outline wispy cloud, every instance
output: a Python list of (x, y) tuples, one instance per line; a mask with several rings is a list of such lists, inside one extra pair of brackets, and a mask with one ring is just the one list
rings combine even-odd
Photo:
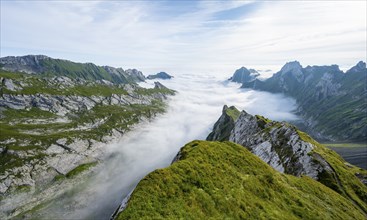
[(278, 67), (290, 60), (300, 60), (304, 65), (337, 63), (346, 66), (350, 66), (362, 59), (366, 60), (366, 1), (314, 1), (310, 2), (270, 1), (185, 1), (113, 1), (1, 1), (1, 56), (31, 54), (42, 54), (85, 62), (94, 62), (102, 65), (106, 64), (125, 68), (134, 67), (150, 72), (161, 70), (185, 71), (204, 70), (208, 72), (229, 73), (239, 66), (262, 68), (266, 65)]

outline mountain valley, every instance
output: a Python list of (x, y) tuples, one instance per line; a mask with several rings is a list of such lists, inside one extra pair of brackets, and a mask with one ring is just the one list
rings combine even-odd
[[(300, 110), (304, 108), (297, 97), (289, 98), (294, 93), (287, 90), (262, 91), (279, 73), (264, 81), (258, 80), (259, 72), (243, 67), (236, 71), (230, 82), (213, 77), (188, 74), (177, 74), (173, 79), (159, 73), (146, 78), (141, 71), (79, 63), (40, 55), (0, 58), (0, 95), (0, 148), (1, 152), (0, 203), (1, 218), (30, 219), (86, 219), (93, 218), (104, 219), (147, 218), (181, 218), (187, 212), (192, 219), (207, 216), (215, 218), (245, 218), (273, 216), (294, 219), (314, 219), (316, 215), (323, 219), (342, 219), (348, 216), (362, 220), (367, 211), (367, 171), (344, 161), (338, 154), (322, 145), (290, 123), (302, 121), (306, 114)], [(352, 97), (359, 106), (363, 97), (363, 82), (355, 84), (364, 75), (363, 62), (345, 73), (338, 72), (340, 81), (347, 73), (351, 84), (339, 82), (342, 86), (330, 93), (332, 85), (321, 77), (313, 80), (323, 82), (317, 86), (325, 86), (327, 97), (344, 95), (346, 101)], [(363, 105), (354, 112), (356, 118), (352, 125), (357, 133), (351, 139), (342, 137), (337, 140), (350, 141), (364, 141), (363, 130), (366, 126), (358, 127), (359, 122), (364, 120)], [(316, 126), (312, 138), (334, 140), (333, 132), (327, 133)], [(287, 79), (295, 76), (299, 68), (283, 67), (281, 72), (291, 75)], [(329, 67), (313, 67), (326, 77)], [(349, 96), (356, 91), (362, 91), (362, 95)], [(224, 201), (229, 201), (234, 209), (230, 210)], [(303, 80), (297, 83), (297, 89), (302, 87)], [(239, 88), (238, 83), (250, 88)], [(222, 114), (215, 124), (223, 105)], [(310, 98), (308, 105), (316, 100)], [(328, 198), (327, 202), (322, 200), (323, 196)], [(235, 106), (227, 107), (226, 102)], [(210, 169), (213, 173), (205, 174)], [(275, 188), (283, 189), (280, 193)], [(354, 91), (349, 88), (355, 85)]]

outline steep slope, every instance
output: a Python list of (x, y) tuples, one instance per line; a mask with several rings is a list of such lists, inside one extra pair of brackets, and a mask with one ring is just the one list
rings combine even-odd
[(367, 141), (367, 71), (366, 64), (362, 61), (345, 73), (342, 72), (337, 65), (327, 66), (308, 66), (304, 69), (297, 60), (286, 64), (281, 70), (270, 78), (264, 81), (256, 80), (251, 82), (247, 82), (242, 85), (243, 88), (249, 88), (277, 93), (283, 93), (296, 99), (299, 106), (297, 110), (298, 114), (305, 120), (305, 124), (311, 134), (318, 139), (361, 141)]
[(147, 79), (153, 80), (151, 79), (171, 79), (173, 76), (170, 75), (165, 72), (159, 72), (159, 73), (153, 75), (149, 75), (148, 74)]
[[(336, 191), (354, 203), (358, 207), (367, 212), (367, 187), (363, 184), (367, 184), (367, 171), (356, 167), (347, 163), (338, 155), (333, 151), (326, 148), (312, 139), (307, 135), (288, 123), (272, 121), (261, 116), (253, 116), (243, 111), (235, 122), (227, 140), (242, 145), (248, 149), (262, 160), (280, 172), (297, 176), (301, 176), (306, 175), (318, 181)], [(215, 132), (220, 131), (227, 127), (226, 123), (221, 123), (222, 115), (213, 128), (213, 137), (218, 137), (222, 134)], [(228, 132), (224, 133), (228, 136)], [(362, 179), (363, 183), (358, 177)]]
[(349, 201), (332, 190), (306, 176), (298, 177), (282, 174), (276, 171), (240, 145), (228, 142), (193, 141), (184, 146), (180, 151), (178, 160), (168, 168), (156, 170), (145, 177), (138, 185), (132, 195), (125, 209), (118, 215), (117, 219), (259, 219), (365, 219), (364, 215)]
[[(158, 82), (153, 89), (142, 88), (135, 84), (115, 84), (105, 80), (90, 81), (79, 78), (75, 79), (62, 76), (47, 77), (37, 74), (17, 73), (0, 70), (0, 203), (0, 218), (4, 219), (30, 209), (60, 192), (48, 193), (47, 189), (70, 179), (98, 164), (106, 155), (106, 144), (122, 137), (134, 124), (152, 118), (165, 110), (165, 102), (168, 96), (175, 93)], [(11, 199), (19, 193), (27, 193), (26, 197), (16, 202)]]
[(59, 59), (55, 59), (42, 55), (26, 55), (28, 56), (14, 57), (12, 56), (0, 58), (0, 67), (4, 70), (14, 72), (23, 72), (31, 74), (36, 74), (46, 76), (66, 76), (70, 78), (76, 79), (93, 80), (91, 81), (100, 80), (106, 80), (115, 83), (130, 83), (144, 81), (145, 79), (144, 75), (139, 71), (134, 69), (125, 71), (121, 68), (117, 68), (106, 66), (98, 66), (92, 63), (78, 63), (66, 60)]
[(248, 69), (244, 67), (240, 67), (242, 68), (236, 70), (232, 77), (227, 80), (229, 80), (233, 82), (241, 83), (250, 82), (254, 80), (260, 75), (256, 70), (252, 69)]
[(206, 140), (211, 141), (216, 140), (221, 141), (228, 140), (231, 133), (230, 133), (234, 127), (235, 122), (239, 116), (241, 111), (237, 110), (234, 106), (228, 107), (226, 104), (223, 108), (221, 117), (218, 120), (215, 124), (213, 130), (208, 136)]

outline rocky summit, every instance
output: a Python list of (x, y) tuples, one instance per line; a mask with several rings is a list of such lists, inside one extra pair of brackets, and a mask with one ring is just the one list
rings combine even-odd
[(337, 65), (325, 66), (308, 66), (303, 68), (297, 60), (284, 65), (281, 70), (265, 81), (256, 80), (249, 82), (244, 82), (241, 88), (249, 88), (276, 93), (283, 93), (296, 99), (298, 106), (297, 113), (303, 120), (302, 124), (311, 135), (316, 138), (321, 140), (344, 141), (367, 141), (367, 79), (367, 72), (366, 63), (361, 61), (349, 70), (345, 72), (341, 71)]
[(153, 80), (151, 79), (171, 79), (173, 76), (170, 75), (165, 72), (159, 72), (159, 73), (153, 75), (149, 75), (148, 74), (147, 79)]
[(229, 80), (233, 82), (241, 83), (250, 82), (254, 80), (260, 75), (256, 70), (252, 69), (248, 69), (244, 67), (240, 67), (242, 68), (236, 70), (232, 77), (227, 80)]
[[(213, 131), (206, 140), (227, 140), (241, 145), (245, 147), (276, 170), (282, 173), (290, 174), (294, 176), (308, 176), (318, 181), (339, 193), (357, 204), (356, 206), (367, 212), (367, 171), (356, 167), (346, 162), (338, 155), (333, 151), (328, 149), (315, 141), (305, 133), (297, 129), (296, 127), (285, 122), (279, 122), (273, 121), (258, 115), (254, 116), (244, 111), (240, 112), (233, 107), (230, 107), (232, 112), (236, 111), (235, 115), (239, 115), (236, 120), (223, 120), (226, 116), (231, 117), (226, 111), (227, 107), (225, 105), (222, 115), (214, 126)], [(220, 139), (222, 131), (227, 139)], [(233, 127), (228, 133), (228, 127)]]

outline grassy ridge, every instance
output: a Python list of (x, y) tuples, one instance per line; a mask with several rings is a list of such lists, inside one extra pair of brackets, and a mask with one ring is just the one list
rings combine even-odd
[(229, 142), (216, 142), (194, 141), (181, 148), (181, 159), (167, 168), (156, 170), (145, 177), (137, 186), (125, 210), (119, 214), (118, 219), (239, 219), (365, 219), (364, 215), (348, 200), (329, 188), (307, 177), (298, 178), (277, 172), (243, 147)]
[(88, 80), (101, 80), (103, 79), (111, 81), (113, 80), (110, 74), (106, 70), (101, 67), (91, 63), (77, 63), (65, 60), (48, 58), (50, 59), (44, 59), (39, 62), (41, 67), (45, 70), (46, 75), (52, 75), (67, 76), (71, 78), (80, 78)]

